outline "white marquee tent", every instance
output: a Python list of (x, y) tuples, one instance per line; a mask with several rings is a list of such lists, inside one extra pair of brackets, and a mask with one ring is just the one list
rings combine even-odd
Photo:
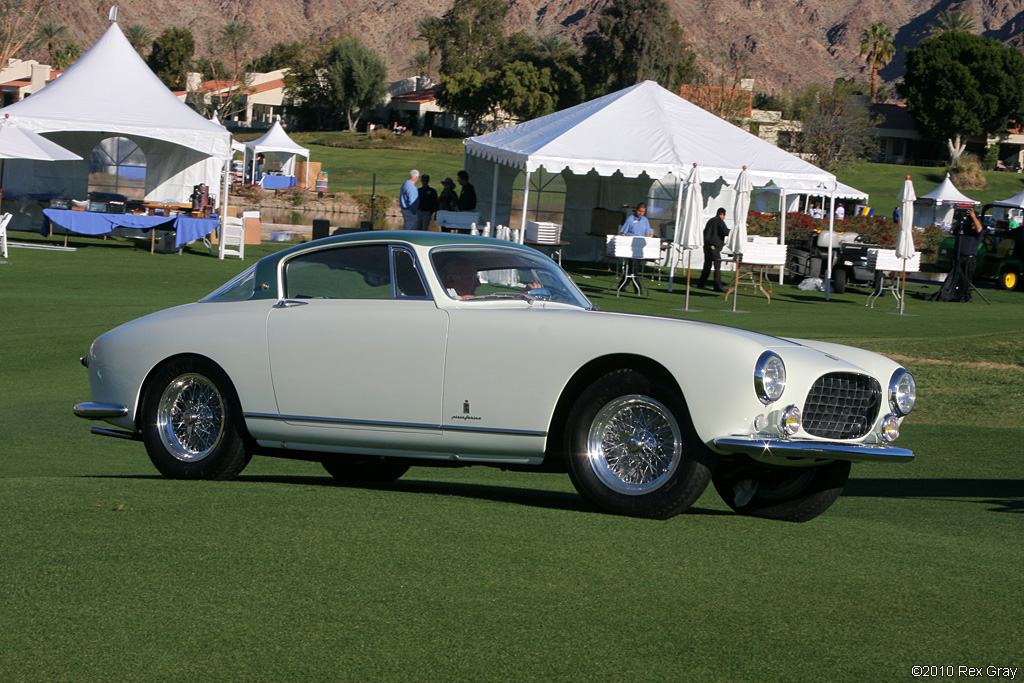
[[(308, 161), (310, 154), (309, 149), (301, 146), (294, 142), (287, 134), (281, 125), (280, 120), (276, 120), (266, 134), (255, 140), (245, 144), (247, 168), (254, 171), (256, 155), (262, 153), (276, 153), (279, 157), (280, 165), (278, 169), (284, 176), (295, 176), (296, 156), (304, 156)], [(301, 178), (300, 185), (304, 186), (306, 178)]]
[(102, 142), (113, 137), (127, 138), (137, 145), (145, 157), (144, 200), (179, 202), (187, 201), (195, 184), (204, 183), (213, 188), (220, 188), (223, 165), (231, 155), (231, 134), (222, 126), (205, 118), (180, 101), (152, 72), (131, 46), (116, 23), (112, 23), (104, 35), (64, 73), (36, 94), (2, 109), (19, 125), (41, 134), (83, 157), (83, 161), (64, 164), (48, 164), (19, 161), (19, 173), (9, 173), (8, 194), (25, 197), (54, 195), (84, 199), (88, 192), (89, 158)]
[(980, 203), (965, 196), (954, 186), (948, 174), (944, 180), (931, 192), (917, 199), (914, 211), (914, 226), (921, 226), (939, 225), (947, 228), (951, 226), (956, 206), (961, 205), (976, 205)]
[(698, 166), (705, 197), (705, 212), (713, 213), (717, 206), (732, 206), (731, 191), (722, 189), (734, 183), (745, 165), (754, 185), (776, 184), (797, 189), (828, 188), (826, 195), (835, 188), (835, 177), (677, 96), (651, 80), (556, 113), (465, 141), (465, 166), (477, 191), (480, 220), (507, 225), (510, 220), (515, 180), (523, 172), (528, 194), (531, 175), (541, 170), (564, 177), (566, 191), (562, 238), (572, 243), (563, 252), (567, 258), (595, 260), (604, 252), (604, 242), (589, 236), (593, 208), (618, 209), (621, 205), (645, 201), (653, 184), (671, 176), (671, 184), (679, 188), (695, 162)]
[[(785, 196), (786, 211), (789, 213), (806, 212), (808, 203), (812, 197), (828, 196), (828, 192), (823, 190), (805, 189), (790, 189), (773, 184), (755, 189), (754, 210), (760, 212), (777, 212), (783, 195)], [(835, 200), (851, 200), (866, 204), (869, 198), (868, 194), (842, 183), (836, 183)]]

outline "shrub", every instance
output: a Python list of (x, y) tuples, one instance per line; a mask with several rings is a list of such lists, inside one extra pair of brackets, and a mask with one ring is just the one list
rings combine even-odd
[(950, 169), (950, 177), (954, 184), (960, 189), (984, 189), (986, 185), (986, 180), (982, 169), (980, 160), (976, 155), (968, 153), (960, 156)]

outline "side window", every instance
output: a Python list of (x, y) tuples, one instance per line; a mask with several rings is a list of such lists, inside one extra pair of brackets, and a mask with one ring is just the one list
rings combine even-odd
[(393, 268), (395, 284), (395, 295), (399, 298), (427, 298), (427, 292), (421, 275), (412, 254), (404, 248), (397, 247), (392, 249), (393, 261)]
[(324, 249), (300, 255), (290, 260), (286, 265), (285, 276), (286, 297), (295, 299), (312, 298), (345, 299), (392, 299), (391, 275), (387, 244)]

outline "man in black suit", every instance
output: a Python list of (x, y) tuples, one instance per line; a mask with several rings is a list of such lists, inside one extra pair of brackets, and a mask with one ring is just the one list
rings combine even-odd
[(721, 274), (722, 249), (725, 243), (725, 238), (730, 232), (723, 219), (726, 213), (725, 208), (719, 208), (715, 216), (707, 222), (703, 233), (705, 258), (701, 275), (697, 286), (701, 288), (705, 287), (713, 265), (714, 268), (714, 291), (723, 293), (727, 291), (722, 285)]

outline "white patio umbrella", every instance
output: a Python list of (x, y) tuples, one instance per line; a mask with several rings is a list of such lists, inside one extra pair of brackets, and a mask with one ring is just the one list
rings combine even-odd
[[(677, 261), (679, 250), (686, 250), (687, 255), (686, 272), (687, 270), (685, 308), (680, 310), (690, 311), (689, 306), (691, 271), (691, 259), (693, 250), (703, 248), (703, 230), (701, 224), (701, 220), (703, 212), (703, 200), (700, 176), (696, 162), (693, 167), (684, 184), (684, 191), (681, 220), (676, 228), (673, 252), (673, 256)], [(676, 265), (672, 266), (672, 274)]]
[(903, 266), (899, 314), (903, 315), (905, 292), (906, 270), (906, 262), (916, 254), (913, 238), (913, 214), (916, 195), (914, 186), (908, 174), (897, 198), (900, 203), (900, 216), (899, 229), (896, 239), (895, 251), (896, 257), (903, 260)]
[(747, 220), (750, 202), (750, 198), (753, 187), (748, 175), (745, 165), (737, 179), (735, 187), (734, 220), (734, 226), (727, 238), (727, 245), (734, 254), (734, 260), (735, 274), (733, 312), (736, 312), (736, 303), (738, 295), (739, 258), (745, 247), (747, 239)]
[(2, 196), (4, 166), (7, 159), (21, 159), (41, 161), (57, 161), (80, 160), (83, 158), (59, 145), (30, 130), (17, 126), (10, 118), (8, 113), (0, 121), (0, 196)]

